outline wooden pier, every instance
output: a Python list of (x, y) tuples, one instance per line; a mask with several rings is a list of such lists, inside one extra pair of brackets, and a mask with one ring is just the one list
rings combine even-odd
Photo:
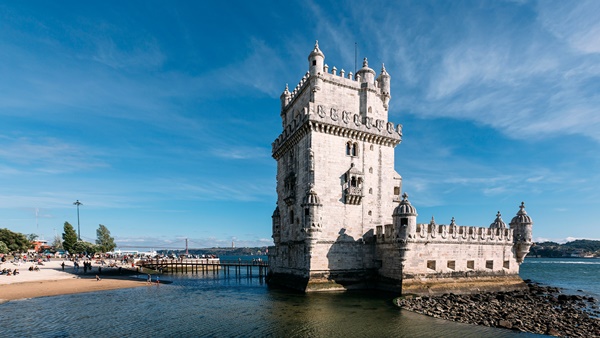
[(138, 261), (135, 265), (164, 273), (178, 273), (213, 274), (217, 274), (221, 273), (225, 276), (230, 276), (232, 269), (236, 277), (241, 277), (244, 268), (246, 272), (246, 277), (253, 277), (254, 274), (260, 278), (264, 278), (266, 275), (268, 263), (264, 261), (222, 261), (218, 259), (188, 259), (180, 260), (151, 259)]

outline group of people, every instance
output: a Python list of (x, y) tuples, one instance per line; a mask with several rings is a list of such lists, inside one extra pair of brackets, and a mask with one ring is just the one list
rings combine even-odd
[(31, 265), (28, 270), (31, 271), (40, 271), (40, 270), (39, 266), (37, 266)]
[(19, 273), (18, 269), (15, 268), (14, 270), (4, 268), (0, 271), (0, 275), (5, 275), (9, 276), (13, 275), (18, 275)]

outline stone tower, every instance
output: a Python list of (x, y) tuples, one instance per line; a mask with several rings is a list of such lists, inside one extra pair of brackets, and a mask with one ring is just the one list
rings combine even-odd
[(392, 223), (395, 203), (400, 202), (401, 178), (394, 170), (394, 147), (400, 143), (402, 137), (401, 126), (388, 122), (388, 106), (390, 99), (390, 76), (383, 65), (379, 75), (369, 67), (366, 57), (361, 68), (356, 74), (325, 65), (325, 56), (316, 43), (308, 58), (308, 70), (293, 91), (286, 87), (281, 96), (281, 108), (282, 132), (272, 144), (272, 156), (277, 162), (277, 206), (272, 217), (274, 247), (269, 249), (269, 282), (306, 291), (358, 288), (368, 287), (381, 264), (375, 249), (375, 228)]

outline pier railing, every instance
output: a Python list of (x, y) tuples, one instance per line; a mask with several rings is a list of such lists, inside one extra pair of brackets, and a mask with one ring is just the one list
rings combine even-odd
[(252, 277), (256, 271), (258, 278), (263, 278), (267, 273), (268, 262), (260, 260), (226, 260), (222, 261), (218, 259), (186, 259), (180, 260), (150, 259), (137, 261), (137, 265), (141, 267), (157, 271), (161, 273), (185, 273), (208, 274), (208, 273), (217, 274), (221, 273), (228, 277), (233, 269), (236, 276), (241, 276), (242, 268), (246, 268), (246, 277)]

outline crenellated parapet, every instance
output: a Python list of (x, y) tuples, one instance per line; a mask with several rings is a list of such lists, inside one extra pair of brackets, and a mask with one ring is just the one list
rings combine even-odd
[(389, 243), (393, 242), (406, 243), (410, 242), (417, 243), (449, 243), (456, 244), (460, 243), (481, 244), (507, 244), (512, 245), (513, 241), (513, 230), (472, 226), (459, 226), (455, 224), (437, 224), (433, 221), (427, 224), (418, 223), (413, 231), (404, 231), (391, 224), (384, 227), (380, 226), (377, 227), (377, 241), (383, 243)]

